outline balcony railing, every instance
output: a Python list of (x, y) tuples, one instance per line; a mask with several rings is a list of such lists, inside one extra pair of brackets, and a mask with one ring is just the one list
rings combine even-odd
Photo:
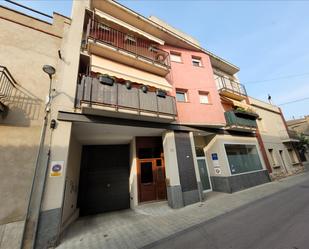
[(156, 47), (156, 45), (149, 41), (122, 32), (90, 18), (88, 25), (87, 32), (88, 37), (101, 42), (125, 51), (148, 60), (154, 63), (157, 63), (164, 66), (168, 68), (170, 67), (170, 62), (169, 53)]
[(237, 82), (227, 78), (220, 76), (215, 75), (215, 79), (217, 84), (217, 89), (220, 91), (226, 90), (237, 95), (247, 96), (247, 92), (246, 91), (245, 86)]
[(8, 110), (7, 104), (10, 100), (12, 98), (13, 90), (16, 88), (17, 84), (16, 82), (6, 67), (2, 66), (0, 66), (0, 116), (4, 117), (6, 114)]
[(16, 88), (17, 83), (16, 82), (6, 67), (2, 66), (0, 66), (0, 100), (7, 100), (11, 95), (14, 88)]
[(77, 109), (81, 107), (85, 104), (91, 107), (97, 106), (102, 107), (107, 107), (109, 111), (125, 113), (129, 112), (133, 114), (172, 119), (174, 120), (177, 115), (175, 100), (175, 98), (167, 95), (163, 97), (158, 96), (156, 92), (143, 92), (140, 87), (128, 87), (124, 84), (115, 82), (111, 85), (107, 85), (103, 84), (96, 78), (88, 76), (83, 76), (77, 86), (76, 105)]
[(231, 127), (248, 128), (255, 129), (257, 128), (257, 124), (255, 118), (245, 118), (247, 117), (236, 115), (238, 114), (233, 111), (229, 111), (225, 112), (225, 117), (227, 124), (227, 126)]

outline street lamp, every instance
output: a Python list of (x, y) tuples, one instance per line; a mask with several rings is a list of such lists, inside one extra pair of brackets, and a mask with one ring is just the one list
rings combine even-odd
[(50, 82), (49, 87), (49, 92), (47, 105), (50, 104), (51, 100), (51, 89), (52, 81), (52, 77), (55, 73), (56, 71), (54, 67), (49, 65), (44, 65), (42, 68), (42, 69), (45, 73), (49, 75)]
[[(48, 102), (46, 103), (45, 114), (41, 131), (39, 148), (36, 159), (35, 172), (33, 178), (27, 211), (27, 217), (23, 232), (22, 244), (22, 248), (24, 248), (25, 242), (29, 244), (30, 248), (34, 248), (35, 239), (36, 237), (39, 217), (40, 213), (40, 209), (42, 201), (44, 187), (46, 180), (46, 176), (50, 159), (51, 151), (50, 144), (48, 150), (47, 154), (48, 155), (44, 155), (44, 147), (49, 114), (50, 110), (51, 100), (51, 93), (52, 77), (56, 72), (55, 68), (49, 65), (43, 65), (42, 70), (48, 75), (50, 80), (49, 85), (49, 89)], [(47, 165), (40, 163), (43, 157), (47, 156)], [(54, 129), (56, 124), (55, 120), (51, 124), (51, 129)], [(27, 235), (29, 233), (31, 237), (28, 238)], [(33, 184), (37, 182), (42, 184)], [(28, 241), (26, 242), (26, 236)], [(29, 221), (33, 221), (33, 223)]]

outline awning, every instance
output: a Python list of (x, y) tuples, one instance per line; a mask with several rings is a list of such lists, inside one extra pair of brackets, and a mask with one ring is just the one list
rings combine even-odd
[(165, 78), (134, 68), (112, 61), (93, 55), (91, 55), (91, 71), (97, 73), (106, 74), (122, 79), (150, 86), (167, 91), (171, 91), (172, 87)]
[(251, 110), (256, 112), (255, 108), (250, 105), (243, 102), (233, 100), (227, 97), (221, 97), (221, 99), (231, 104), (236, 107), (240, 107), (246, 110)]
[(100, 17), (117, 24), (143, 36), (161, 45), (164, 45), (164, 41), (149, 34), (123, 21), (112, 16), (97, 9), (95, 9), (95, 14), (99, 16)]

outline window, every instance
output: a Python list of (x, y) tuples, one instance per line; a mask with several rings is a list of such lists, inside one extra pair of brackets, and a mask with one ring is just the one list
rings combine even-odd
[(171, 51), (170, 53), (170, 57), (171, 61), (175, 62), (182, 63), (181, 53), (180, 55), (180, 53), (174, 52)]
[(244, 173), (253, 171), (260, 170), (262, 169), (262, 165), (260, 159), (257, 149), (255, 145), (235, 144), (226, 144), (225, 147), (226, 152), (228, 159), (229, 164), (232, 175), (235, 174)]
[(201, 105), (202, 104), (209, 104), (209, 93), (207, 92), (199, 92), (199, 97)]
[(184, 90), (176, 90), (176, 100), (179, 102), (187, 102), (187, 92)]
[(288, 149), (288, 152), (292, 163), (296, 163), (295, 154), (293, 149)]
[(192, 65), (198, 67), (202, 67), (202, 62), (200, 57), (198, 57), (192, 56)]
[(274, 166), (278, 165), (277, 164), (276, 158), (275, 158), (273, 149), (268, 149), (268, 151), (270, 155), (270, 163)]

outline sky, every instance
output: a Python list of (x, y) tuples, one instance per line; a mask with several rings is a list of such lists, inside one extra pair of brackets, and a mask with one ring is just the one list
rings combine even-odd
[[(245, 85), (248, 93), (252, 97), (267, 101), (268, 93), (272, 98), (272, 102), (282, 108), (286, 119), (297, 118), (309, 114), (309, 1), (236, 1), (168, 0), (118, 0), (122, 4), (147, 17), (153, 14), (178, 29), (196, 38), (204, 48), (236, 65), (241, 69), (238, 75), (241, 83)], [(51, 15), (53, 11), (69, 16), (71, 12), (72, 0), (27, 0), (18, 2)], [(13, 6), (0, 0), (0, 4)]]

